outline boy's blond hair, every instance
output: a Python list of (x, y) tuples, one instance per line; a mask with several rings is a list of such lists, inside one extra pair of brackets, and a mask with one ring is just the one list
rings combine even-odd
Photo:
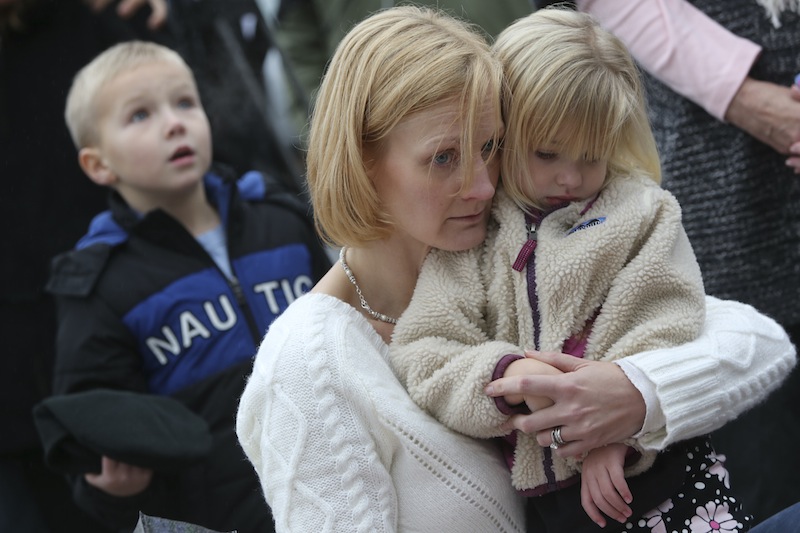
[(104, 85), (122, 73), (143, 64), (162, 61), (174, 61), (184, 66), (191, 75), (191, 70), (178, 53), (162, 45), (143, 41), (128, 41), (114, 45), (97, 56), (76, 74), (67, 97), (65, 112), (65, 118), (72, 140), (78, 149), (98, 143), (96, 126), (98, 118), (93, 102)]
[(321, 84), (312, 115), (307, 158), (308, 184), (319, 234), (330, 244), (356, 246), (385, 237), (391, 232), (392, 222), (383, 210), (367, 171), (368, 154), (379, 156), (386, 138), (399, 122), (410, 115), (452, 102), (458, 107), (462, 126), (461, 145), (465, 187), (470, 186), (474, 144), (473, 133), (489, 98), (496, 103), (496, 123), (500, 124), (500, 93), (502, 82), (502, 69), (479, 30), (464, 22), (430, 8), (404, 6), (391, 8), (374, 14), (355, 26), (339, 44)]
[(507, 87), (502, 101), (506, 132), (503, 147), (501, 174), (504, 187), (521, 208), (530, 207), (532, 200), (525, 195), (521, 184), (530, 181), (528, 157), (531, 150), (558, 142), (559, 152), (574, 159), (608, 159), (608, 175), (606, 181), (632, 173), (645, 174), (660, 184), (661, 172), (657, 148), (647, 115), (644, 92), (638, 68), (624, 44), (614, 35), (600, 27), (590, 15), (563, 8), (550, 8), (540, 10), (512, 24), (498, 36), (492, 48), (503, 65)]

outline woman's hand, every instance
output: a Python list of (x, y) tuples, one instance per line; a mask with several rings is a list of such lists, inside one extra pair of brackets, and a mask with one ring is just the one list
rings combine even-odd
[(644, 422), (646, 411), (644, 400), (639, 392), (617, 365), (610, 362), (588, 361), (570, 355), (548, 352), (527, 352), (526, 356), (546, 363), (565, 373), (560, 375), (526, 375), (500, 378), (490, 383), (485, 391), (492, 397), (519, 394), (525, 396), (545, 396), (553, 400), (553, 405), (525, 415), (514, 415), (509, 422), (510, 426), (526, 433), (536, 433), (537, 442), (542, 446), (549, 446), (552, 441), (552, 429), (561, 425), (561, 437), (566, 443), (554, 451), (560, 456), (579, 456), (601, 446), (629, 438), (640, 430)]
[[(795, 174), (800, 174), (800, 139), (799, 139), (789, 147), (789, 151), (790, 157), (786, 160), (786, 165), (793, 168)], [(796, 101), (800, 101), (800, 86), (796, 83), (791, 86), (790, 93), (791, 97)], [(799, 74), (797, 78), (800, 78)]]
[(731, 102), (725, 115), (726, 120), (782, 154), (789, 154), (791, 146), (800, 141), (800, 94), (796, 87), (789, 87), (789, 83), (785, 86), (753, 79), (748, 77), (744, 81)]
[(101, 462), (101, 474), (88, 473), (84, 475), (85, 480), (91, 485), (113, 496), (122, 497), (132, 496), (143, 491), (149, 486), (153, 473), (152, 469), (131, 465), (114, 460), (103, 455)]

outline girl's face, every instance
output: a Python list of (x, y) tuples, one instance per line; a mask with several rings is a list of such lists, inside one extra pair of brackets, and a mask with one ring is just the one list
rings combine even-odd
[(600, 191), (605, 182), (608, 163), (607, 159), (590, 160), (586, 159), (573, 159), (559, 152), (558, 144), (533, 148), (528, 155), (529, 179), (524, 183), (522, 188), (528, 198), (534, 199), (537, 205), (546, 206), (556, 206), (575, 201), (585, 200), (592, 197)]
[(384, 148), (369, 172), (383, 206), (395, 224), (395, 232), (392, 238), (406, 241), (408, 245), (456, 251), (467, 250), (480, 244), (484, 240), (492, 202), (499, 176), (499, 154), (489, 157), (495, 141), (502, 137), (503, 124), (496, 117), (496, 104), (487, 97), (475, 135), (472, 185), (461, 191), (465, 168), (462, 157), (460, 112), (455, 103), (444, 103), (435, 108), (411, 115), (400, 122), (387, 137)]

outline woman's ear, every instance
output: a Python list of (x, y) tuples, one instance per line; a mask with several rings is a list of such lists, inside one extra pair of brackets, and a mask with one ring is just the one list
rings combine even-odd
[(99, 149), (94, 147), (85, 147), (79, 150), (78, 159), (79, 165), (91, 180), (99, 185), (110, 186), (116, 182), (116, 176), (105, 161)]
[(378, 148), (374, 143), (370, 144), (365, 143), (362, 147), (362, 160), (367, 177), (374, 183), (375, 177), (380, 174), (379, 161), (380, 161), (379, 157)]

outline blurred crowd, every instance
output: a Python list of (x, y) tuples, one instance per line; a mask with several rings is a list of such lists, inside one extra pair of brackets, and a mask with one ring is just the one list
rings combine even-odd
[[(5, 346), (0, 357), (2, 432), (0, 439), (0, 531), (57, 532), (113, 530), (76, 504), (65, 476), (45, 464), (43, 446), (32, 416), (32, 408), (53, 394), (57, 317), (53, 296), (46, 290), (52, 258), (74, 248), (95, 215), (108, 208), (108, 193), (85, 176), (63, 117), (67, 94), (76, 73), (102, 51), (119, 42), (144, 39), (176, 50), (193, 72), (211, 129), (215, 166), (239, 177), (253, 170), (270, 177), (271, 184), (307, 207), (303, 177), (305, 135), (317, 88), (337, 44), (354, 23), (394, 2), (371, 0), (0, 0), (0, 226), (6, 251), (0, 266), (0, 325)], [(686, 229), (703, 271), (706, 293), (751, 304), (782, 324), (795, 344), (800, 338), (800, 186), (795, 175), (800, 166), (800, 92), (792, 81), (800, 69), (800, 14), (773, 2), (711, 0), (583, 1), (572, 4), (590, 13), (625, 40), (644, 72), (652, 124), (663, 162), (663, 185), (681, 201)], [(800, 469), (800, 382), (797, 369), (768, 401), (720, 430), (715, 442), (758, 520), (800, 500), (796, 476)], [(481, 26), (489, 40), (513, 21), (550, 2), (498, 1), (428, 2)]]

